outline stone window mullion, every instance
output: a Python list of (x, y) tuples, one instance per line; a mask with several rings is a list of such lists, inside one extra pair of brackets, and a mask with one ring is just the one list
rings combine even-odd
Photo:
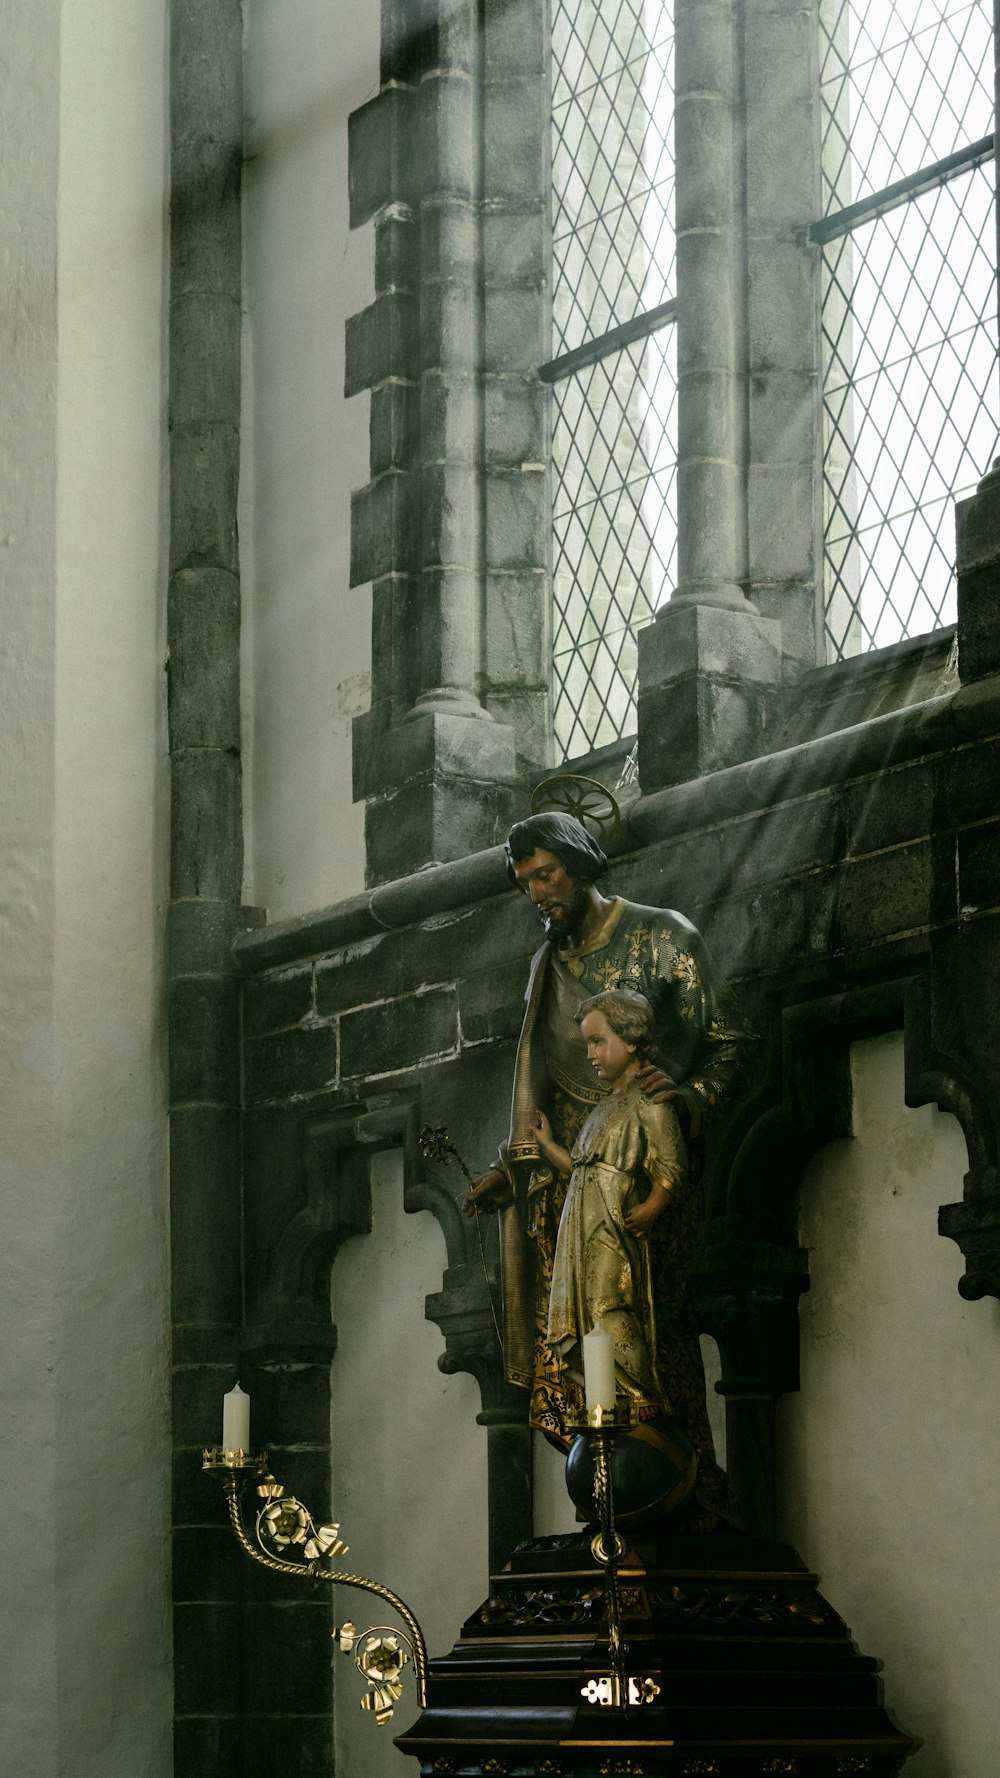
[[(808, 273), (796, 257), (794, 216), (800, 201), (797, 184), (814, 159), (810, 112), (798, 97), (810, 84), (809, 64), (797, 67), (809, 16), (789, 0), (677, 0), (675, 125), (677, 170), (678, 585), (653, 622), (639, 633), (639, 774), (644, 793), (766, 753), (783, 677), (802, 668), (789, 641), (801, 626), (792, 609), (800, 578), (813, 600), (812, 425), (808, 417), (793, 476), (786, 460), (791, 421), (800, 392), (785, 360), (807, 365), (814, 332)], [(803, 237), (809, 208), (802, 213), (798, 254), (809, 256)]]

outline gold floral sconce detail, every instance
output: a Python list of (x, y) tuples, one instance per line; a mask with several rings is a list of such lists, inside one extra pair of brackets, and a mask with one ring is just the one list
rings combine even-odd
[[(298, 1577), (313, 1584), (326, 1582), (360, 1589), (384, 1600), (400, 1617), (405, 1629), (377, 1624), (359, 1633), (353, 1623), (346, 1622), (332, 1633), (340, 1651), (351, 1654), (367, 1686), (360, 1707), (372, 1713), (378, 1725), (389, 1723), (402, 1692), (402, 1670), (412, 1659), (420, 1705), (425, 1705), (427, 1661), (425, 1642), (419, 1623), (403, 1600), (378, 1582), (323, 1565), (346, 1554), (349, 1546), (341, 1539), (339, 1524), (316, 1524), (305, 1506), (268, 1472), (266, 1452), (251, 1455), (244, 1450), (212, 1449), (203, 1451), (203, 1469), (223, 1477), (232, 1528), (243, 1553), (272, 1572)], [(246, 1482), (257, 1477), (258, 1508), (252, 1538), (244, 1523), (241, 1501)]]

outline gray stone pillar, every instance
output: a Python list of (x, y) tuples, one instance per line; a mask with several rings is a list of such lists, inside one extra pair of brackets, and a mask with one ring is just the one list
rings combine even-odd
[[(1000, 0), (993, 0), (994, 93), (994, 157), (1000, 175)], [(998, 176), (995, 191), (996, 261), (1000, 267), (1000, 176)], [(1000, 279), (998, 279), (997, 292), (998, 314), (998, 327), (1000, 327)]]
[[(980, 679), (1000, 671), (1000, 457), (996, 458), (974, 495), (956, 505), (958, 604), (958, 647), (960, 676), (964, 682)], [(997, 199), (996, 204), (997, 254), (1000, 265), (1000, 0), (994, 0), (994, 60), (995, 128), (997, 135)]]
[(418, 89), (420, 260), (419, 268), (420, 538), (418, 559), (416, 698), (407, 720), (425, 722), (426, 743), (436, 755), (434, 718), (463, 718), (479, 722), (485, 717), (478, 686), (481, 645), (481, 614), (476, 584), (482, 549), (482, 518), (476, 476), (479, 439), (478, 369), (481, 360), (480, 249), (478, 220), (480, 104), (476, 0), (438, 0), (431, 28), (435, 38)]
[[(1000, 674), (1000, 457), (996, 458), (973, 496), (956, 504), (958, 640), (958, 662), (961, 681), (968, 686)], [(939, 1234), (958, 1243), (967, 1267), (957, 1288), (970, 1301), (1000, 1291), (1000, 1195), (995, 1164), (978, 1162), (970, 1148), (970, 1170), (966, 1175), (963, 1201), (940, 1207)], [(1000, 0), (994, 0), (995, 129), (997, 134), (997, 255), (1000, 264)], [(976, 693), (969, 693), (974, 713)], [(988, 976), (980, 967), (977, 973), (985, 980)]]
[(724, 1221), (705, 1224), (691, 1272), (691, 1282), (701, 1327), (717, 1340), (723, 1372), (718, 1387), (726, 1402), (727, 1469), (748, 1529), (760, 1535), (774, 1535), (776, 1487), (775, 1404), (782, 1394), (799, 1388), (798, 1351), (798, 1299), (808, 1287), (807, 1253), (796, 1245), (753, 1240), (738, 1213), (731, 1233)]
[(545, 764), (551, 756), (550, 506), (548, 400), (536, 370), (548, 355), (547, 290), (549, 183), (548, 142), (549, 69), (546, 7), (537, 0), (485, 0), (482, 51), (482, 115), (483, 127), (481, 249), (483, 324), (482, 344), (484, 700), (497, 722), (509, 724), (515, 735), (519, 768)]
[[(374, 591), (372, 706), (355, 727), (355, 793), (366, 798), (367, 877), (373, 884), (476, 849), (496, 838), (509, 818), (518, 770), (542, 743), (546, 675), (536, 638), (544, 629), (544, 418), (538, 385), (529, 388), (524, 371), (542, 359), (540, 29), (526, 4), (488, 10), (483, 30), (476, 0), (428, 0), (419, 32), (400, 0), (383, 13), (382, 91), (351, 119), (352, 224), (376, 220), (376, 303), (347, 326), (347, 393), (372, 390), (371, 481), (353, 500), (352, 584), (372, 580)], [(507, 176), (521, 165), (526, 137), (535, 143), (520, 184)], [(501, 288), (491, 291), (487, 261), (499, 258)], [(525, 106), (528, 77), (537, 84), (533, 106)]]
[[(272, 1588), (254, 1605), (249, 1564), (231, 1535), (219, 1482), (201, 1473), (200, 1448), (220, 1436), (221, 1397), (239, 1374), (243, 1309), (243, 1236), (239, 986), (232, 954), (233, 937), (262, 916), (241, 906), (243, 859), (240, 741), (240, 586), (236, 519), (240, 444), (242, 85), (243, 20), (240, 0), (173, 0), (171, 9), (170, 568), (168, 607), (170, 752), (172, 765), (169, 1024), (171, 1267), (173, 1337), (175, 1770), (185, 1778), (231, 1778), (304, 1765), (320, 1771), (330, 1759), (329, 1601), (317, 1635), (318, 1605), (294, 1596), (275, 1611)], [(257, 1403), (257, 1431), (298, 1437), (297, 1429), (275, 1423), (266, 1396)], [(319, 1377), (320, 1423), (329, 1382)], [(329, 1490), (328, 1453), (321, 1479)]]
[(821, 457), (822, 393), (819, 386), (818, 325), (820, 250), (809, 243), (805, 230), (820, 213), (819, 35), (815, 9), (799, 0), (750, 0), (745, 24), (748, 464), (747, 473), (748, 594), (764, 617), (780, 621), (784, 679), (822, 664), (822, 537), (818, 463)]
[(523, 1402), (509, 1406), (483, 1408), (476, 1421), (487, 1429), (488, 1505), (489, 1534), (488, 1545), (488, 1568), (490, 1577), (503, 1569), (517, 1545), (533, 1536), (532, 1433), (526, 1422)]
[(743, 149), (740, 71), (739, 9), (735, 0), (679, 0), (675, 12), (675, 150), (676, 176), (678, 419), (678, 505), (683, 519), (678, 541), (678, 583), (673, 600), (744, 612), (746, 575), (744, 343), (744, 221), (740, 211)]
[(816, 213), (815, 18), (788, 0), (708, 0), (677, 0), (676, 87), (679, 581), (673, 596), (639, 637), (639, 761), (644, 791), (678, 782), (767, 751), (782, 674), (815, 664), (815, 319), (812, 250), (804, 243), (804, 228)]
[(241, 1308), (238, 988), (229, 949), (239, 918), (243, 856), (241, 805), (239, 681), (240, 590), (236, 525), (240, 408), (242, 29), (238, 0), (173, 0), (171, 11), (170, 562), (168, 618), (171, 779), (171, 893), (169, 958), (171, 1281), (173, 1335), (175, 1770), (192, 1778), (237, 1771), (242, 1751), (239, 1705), (242, 1576), (227, 1543), (219, 1489), (200, 1473), (200, 1445), (217, 1435), (218, 1403), (236, 1373)]

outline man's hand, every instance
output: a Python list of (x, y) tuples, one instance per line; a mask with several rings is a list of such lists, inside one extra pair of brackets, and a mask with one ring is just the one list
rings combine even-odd
[(501, 1210), (513, 1201), (513, 1190), (505, 1174), (498, 1168), (491, 1168), (472, 1185), (466, 1197), (463, 1207), (467, 1215), (473, 1216), (485, 1211)]
[(638, 1071), (636, 1078), (644, 1094), (655, 1102), (659, 1103), (679, 1100), (681, 1096), (676, 1082), (653, 1063), (646, 1062)]

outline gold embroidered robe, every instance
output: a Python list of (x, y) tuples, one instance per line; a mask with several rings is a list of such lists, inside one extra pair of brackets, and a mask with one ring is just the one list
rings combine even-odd
[[(650, 1241), (626, 1227), (626, 1214), (645, 1199), (652, 1184), (664, 1187), (671, 1194), (660, 1216), (670, 1216), (675, 1194), (686, 1186), (686, 1156), (677, 1116), (669, 1104), (653, 1103), (634, 1082), (618, 1093), (610, 1093), (590, 1112), (572, 1149), (573, 1163), (557, 1233), (549, 1298), (547, 1342), (578, 1387), (582, 1379), (582, 1337), (599, 1323), (613, 1338), (617, 1390), (650, 1415), (674, 1412), (658, 1368), (657, 1316)], [(670, 1330), (662, 1328), (665, 1345)]]

